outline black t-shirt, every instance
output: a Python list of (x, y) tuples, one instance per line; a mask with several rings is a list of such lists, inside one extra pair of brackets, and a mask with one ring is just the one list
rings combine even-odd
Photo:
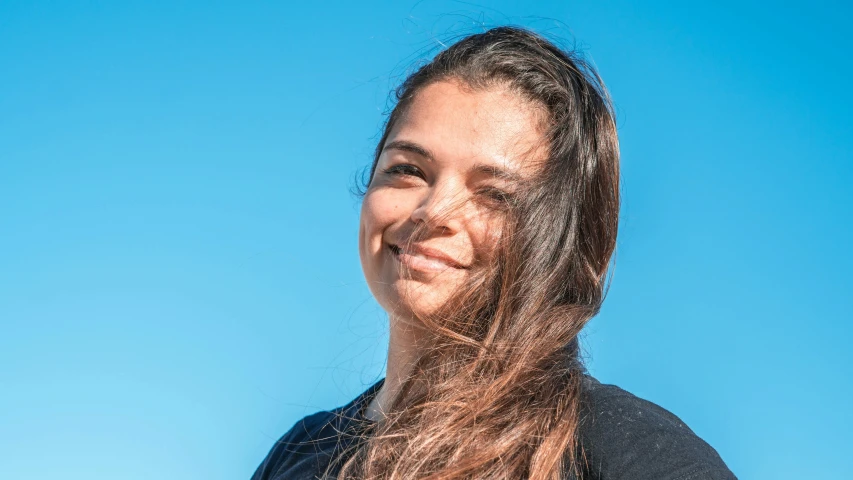
[[(674, 414), (653, 403), (638, 397), (614, 385), (602, 384), (590, 375), (584, 375), (581, 423), (579, 427), (580, 441), (587, 459), (583, 480), (737, 480), (715, 450), (698, 436)], [(329, 411), (322, 411), (301, 419), (279, 439), (253, 475), (252, 480), (304, 480), (321, 478), (331, 464), (332, 479), (340, 461), (346, 457), (368, 422), (362, 414), (384, 380), (380, 380), (345, 406)], [(567, 480), (575, 476), (565, 475)]]

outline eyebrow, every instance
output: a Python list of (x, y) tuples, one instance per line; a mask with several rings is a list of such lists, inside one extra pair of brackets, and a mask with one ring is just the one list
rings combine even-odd
[[(416, 154), (425, 158), (430, 161), (434, 161), (434, 155), (426, 148), (414, 142), (403, 140), (396, 140), (387, 143), (382, 150), (399, 150)], [(478, 164), (471, 169), (473, 172), (503, 180), (517, 182), (521, 181), (522, 177), (517, 174), (503, 169), (497, 166), (485, 164)]]
[(388, 143), (384, 146), (383, 151), (385, 150), (394, 149), (414, 153), (424, 157), (430, 161), (434, 161), (434, 157), (429, 150), (413, 142), (402, 140), (396, 140)]
[(519, 175), (496, 166), (483, 164), (479, 164), (472, 168), (472, 171), (498, 179), (513, 182), (520, 182), (523, 178)]

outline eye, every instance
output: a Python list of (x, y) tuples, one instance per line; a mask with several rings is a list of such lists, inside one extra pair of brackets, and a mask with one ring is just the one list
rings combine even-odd
[(477, 192), (481, 199), (489, 206), (493, 208), (504, 209), (510, 208), (514, 203), (515, 198), (513, 194), (494, 187), (486, 187), (481, 189)]
[(384, 170), (385, 174), (397, 176), (412, 176), (420, 178), (425, 180), (425, 176), (421, 170), (417, 167), (413, 165), (409, 164), (396, 164), (389, 167)]

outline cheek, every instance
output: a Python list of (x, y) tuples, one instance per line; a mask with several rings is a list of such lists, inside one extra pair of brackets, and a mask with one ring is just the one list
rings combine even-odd
[(381, 239), (382, 232), (390, 225), (394, 223), (395, 212), (396, 208), (391, 204), (378, 192), (369, 192), (364, 196), (361, 212), (361, 235), (366, 243), (365, 246), (369, 248), (376, 247), (372, 244)]
[(467, 224), (470, 240), (476, 256), (480, 261), (486, 261), (491, 258), (500, 241), (504, 222), (500, 216), (496, 215), (483, 215), (469, 220)]
[(382, 253), (384, 236), (389, 228), (401, 221), (402, 210), (396, 198), (381, 190), (375, 190), (366, 192), (363, 201), (360, 216), (359, 241), (359, 249), (363, 268), (367, 277), (378, 266), (374, 264)]
[(375, 246), (377, 234), (381, 232), (381, 227), (379, 226), (380, 218), (377, 218), (375, 207), (371, 202), (371, 197), (367, 194), (364, 198), (360, 215), (359, 240), (359, 251), (365, 275), (370, 277), (371, 264), (371, 259), (376, 255)]

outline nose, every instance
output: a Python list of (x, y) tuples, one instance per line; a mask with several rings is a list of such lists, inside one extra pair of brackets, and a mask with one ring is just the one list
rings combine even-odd
[(423, 225), (432, 230), (439, 230), (446, 234), (451, 234), (460, 230), (463, 220), (463, 208), (466, 202), (466, 192), (464, 186), (454, 181), (449, 180), (441, 183), (436, 182), (433, 186), (426, 191), (424, 196), (417, 208), (411, 213), (411, 218), (414, 223)]

